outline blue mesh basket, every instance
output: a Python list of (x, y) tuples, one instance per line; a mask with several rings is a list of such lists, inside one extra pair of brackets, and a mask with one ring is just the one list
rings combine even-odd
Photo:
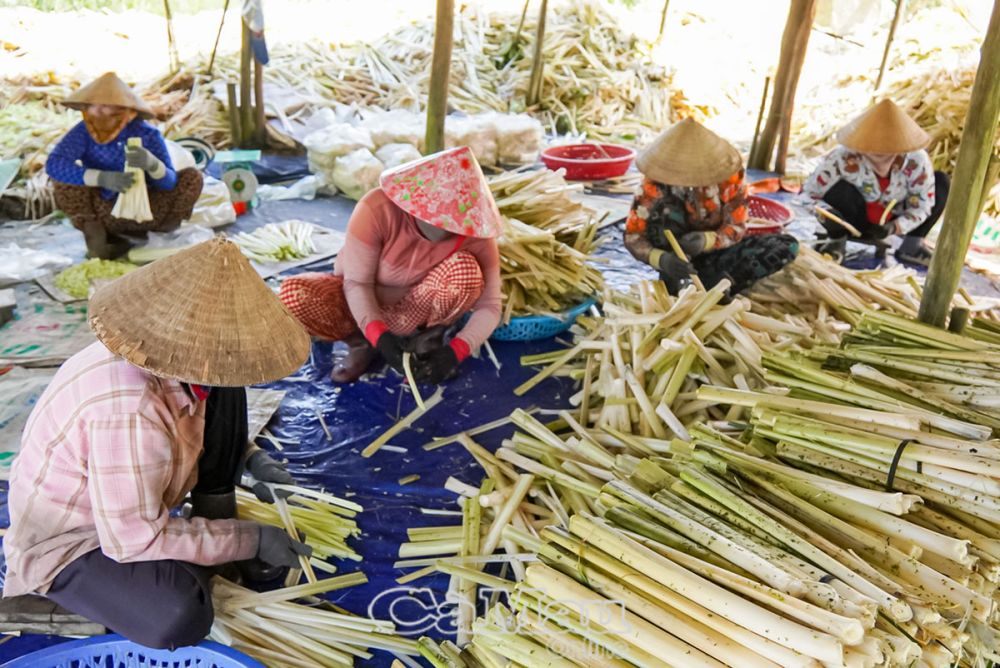
[(214, 642), (205, 641), (196, 646), (169, 650), (150, 649), (134, 643), (118, 635), (104, 635), (70, 642), (49, 647), (9, 661), (0, 668), (266, 668), (263, 664), (237, 651)]
[(491, 336), (492, 339), (500, 341), (530, 341), (548, 338), (566, 331), (575, 323), (577, 317), (585, 312), (597, 302), (593, 298), (589, 298), (582, 303), (563, 312), (561, 317), (543, 316), (520, 316), (511, 318), (510, 322), (495, 329)]

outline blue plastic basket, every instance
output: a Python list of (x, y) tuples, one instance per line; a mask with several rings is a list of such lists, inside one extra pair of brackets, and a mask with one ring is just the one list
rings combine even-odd
[(520, 316), (511, 318), (510, 322), (495, 329), (491, 336), (492, 339), (500, 341), (530, 341), (548, 338), (566, 331), (575, 323), (577, 317), (585, 312), (597, 302), (593, 298), (589, 298), (583, 302), (565, 311), (560, 318), (549, 316)]
[(214, 642), (205, 641), (196, 646), (169, 650), (150, 649), (134, 643), (118, 635), (104, 635), (55, 645), (12, 660), (4, 664), (0, 668), (267, 668), (263, 664), (237, 651)]

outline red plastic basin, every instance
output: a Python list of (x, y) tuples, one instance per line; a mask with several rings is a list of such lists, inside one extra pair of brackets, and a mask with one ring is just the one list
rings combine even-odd
[(541, 153), (541, 161), (551, 170), (556, 170), (561, 168), (566, 170), (565, 178), (569, 180), (601, 180), (620, 176), (626, 173), (636, 153), (633, 149), (623, 146), (611, 144), (597, 144), (588, 143), (549, 147)]

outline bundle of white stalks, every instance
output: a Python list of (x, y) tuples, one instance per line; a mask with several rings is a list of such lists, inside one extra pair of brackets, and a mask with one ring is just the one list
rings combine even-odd
[(392, 622), (356, 616), (311, 596), (365, 583), (365, 575), (358, 573), (321, 580), (318, 584), (301, 585), (263, 593), (255, 592), (217, 577), (213, 581), (213, 598), (215, 618), (210, 638), (239, 650), (257, 659), (270, 668), (326, 668), (332, 666), (354, 666), (356, 660), (367, 661), (374, 657), (372, 650), (383, 650), (399, 656), (415, 656), (419, 654), (416, 641), (398, 635)]
[(313, 569), (329, 573), (335, 573), (337, 569), (326, 561), (333, 558), (360, 561), (361, 557), (346, 540), (360, 536), (360, 531), (354, 518), (364, 509), (358, 504), (328, 494), (301, 487), (281, 485), (276, 487), (290, 495), (273, 504), (261, 502), (255, 495), (241, 489), (237, 490), (238, 513), (240, 518), (284, 528), (297, 539), (301, 539), (313, 549), (313, 554), (304, 570), (310, 574)]
[[(119, 194), (112, 210), (112, 216), (141, 223), (151, 221), (153, 217), (150, 207), (144, 169), (126, 166), (125, 172), (130, 173), (135, 177), (131, 186), (124, 192)], [(127, 142), (129, 147), (142, 147), (142, 140), (138, 137), (130, 137)]]
[(306, 258), (315, 252), (316, 248), (312, 238), (314, 225), (298, 220), (289, 220), (281, 223), (270, 223), (248, 233), (240, 233), (232, 238), (250, 259), (262, 264), (281, 262)]

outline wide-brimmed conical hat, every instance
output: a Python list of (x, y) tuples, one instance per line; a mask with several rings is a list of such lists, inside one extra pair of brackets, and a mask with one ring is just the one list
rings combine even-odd
[(847, 124), (837, 134), (838, 142), (849, 149), (863, 153), (884, 154), (894, 154), (905, 153), (925, 148), (929, 144), (931, 137), (909, 115), (889, 99), (883, 99)]
[(702, 187), (719, 184), (738, 172), (742, 167), (742, 159), (735, 147), (693, 119), (689, 118), (675, 124), (661, 134), (638, 154), (636, 165), (647, 178), (663, 184), (675, 186)]
[(63, 100), (62, 104), (73, 109), (82, 110), (92, 104), (115, 105), (135, 110), (144, 120), (154, 117), (153, 109), (113, 72), (107, 72), (96, 80), (80, 88)]
[(468, 147), (461, 146), (436, 153), (383, 172), (380, 179), (381, 188), (392, 202), (418, 219), (452, 233), (477, 238), (494, 238), (500, 235), (502, 219), (488, 184), (474, 155)]
[(298, 370), (309, 355), (310, 337), (259, 276), (236, 245), (220, 236), (135, 270), (98, 289), (89, 302), (89, 322), (98, 339), (111, 351), (156, 376), (210, 386), (246, 386), (280, 379)]

